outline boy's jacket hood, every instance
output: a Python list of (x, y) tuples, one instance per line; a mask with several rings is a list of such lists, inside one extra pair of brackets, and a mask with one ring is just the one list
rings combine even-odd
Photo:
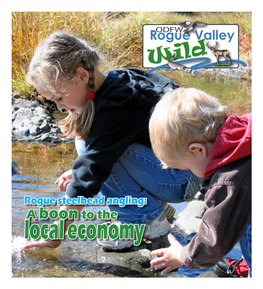
[(234, 161), (245, 157), (251, 155), (251, 149), (252, 127), (252, 114), (246, 114), (242, 116), (229, 115), (224, 123), (218, 131), (217, 137), (212, 150), (210, 160), (206, 167), (204, 178), (211, 176), (217, 169), (229, 163)]

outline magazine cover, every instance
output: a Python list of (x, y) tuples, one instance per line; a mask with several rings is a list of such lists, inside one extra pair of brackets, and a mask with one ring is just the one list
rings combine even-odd
[(12, 11), (12, 102), (11, 106), (12, 126), (12, 243), (11, 278), (27, 278), (138, 278), (147, 277), (161, 279), (208, 277), (213, 278), (253, 278), (251, 249), (252, 245), (251, 158), (252, 112), (252, 12), (200, 12), (170, 11), (165, 12), (131, 11), (58, 12), (46, 11)]

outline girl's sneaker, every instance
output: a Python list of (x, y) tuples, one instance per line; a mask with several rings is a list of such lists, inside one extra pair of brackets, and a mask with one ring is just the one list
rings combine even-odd
[[(146, 224), (143, 236), (143, 239), (147, 239), (151, 240), (166, 234), (170, 231), (170, 225), (166, 217), (166, 209), (161, 215), (152, 221), (147, 224)], [(112, 251), (127, 249), (133, 246), (133, 241), (135, 241), (131, 239), (125, 240), (127, 239), (102, 239), (104, 240), (97, 239), (97, 243), (104, 249)], [(120, 221), (114, 221), (114, 224), (118, 225), (119, 227), (122, 223)], [(170, 213), (170, 209), (168, 206), (167, 208)]]
[(248, 277), (249, 269), (249, 267), (244, 259), (242, 258), (239, 260), (238, 261), (233, 259), (227, 258), (225, 258), (218, 262), (214, 267), (214, 271), (218, 276), (219, 277)]

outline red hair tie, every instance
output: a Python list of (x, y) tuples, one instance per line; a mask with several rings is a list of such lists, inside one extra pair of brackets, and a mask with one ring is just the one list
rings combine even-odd
[(91, 99), (89, 98), (94, 99), (94, 94), (90, 92), (88, 92), (87, 97), (87, 99)]

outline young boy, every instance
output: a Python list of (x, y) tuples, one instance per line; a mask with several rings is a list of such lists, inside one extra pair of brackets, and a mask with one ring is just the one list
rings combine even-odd
[(240, 117), (233, 115), (226, 115), (225, 109), (218, 100), (201, 91), (191, 88), (179, 88), (171, 92), (165, 94), (155, 107), (149, 124), (151, 141), (154, 152), (161, 161), (164, 168), (170, 167), (185, 170), (190, 170), (197, 176), (203, 178), (202, 186), (208, 189), (205, 198), (207, 209), (202, 219), (198, 234), (196, 234), (187, 246), (182, 247), (171, 233), (168, 237), (171, 247), (153, 251), (151, 255), (160, 256), (150, 262), (157, 269), (163, 269), (162, 275), (183, 265), (193, 269), (210, 268), (223, 258), (235, 245), (240, 240), (242, 253), (251, 270), (251, 153), (252, 117), (250, 113)]

